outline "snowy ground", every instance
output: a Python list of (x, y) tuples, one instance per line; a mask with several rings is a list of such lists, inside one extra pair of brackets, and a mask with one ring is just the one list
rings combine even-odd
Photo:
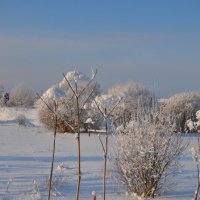
[[(47, 178), (49, 174), (51, 159), (52, 140), (53, 140), (52, 134), (41, 126), (38, 121), (35, 109), (30, 110), (20, 109), (2, 109), (0, 112), (0, 171), (0, 199), (5, 200), (11, 200), (16, 199), (21, 200), (25, 199), (26, 200), (36, 199), (36, 184), (38, 185), (40, 195), (40, 199), (47, 199)], [(58, 135), (57, 138), (56, 159), (54, 171), (54, 182), (52, 199), (66, 199), (70, 200), (75, 199), (76, 179), (77, 166), (76, 163), (77, 158), (76, 141), (73, 135)], [(88, 135), (84, 134), (81, 138), (82, 166), (82, 175), (80, 199), (91, 199), (91, 192), (96, 191), (97, 195), (97, 199), (101, 199), (102, 185), (103, 153), (97, 136), (93, 135), (89, 137)], [(196, 145), (197, 136), (193, 135), (191, 137), (187, 136), (183, 136), (186, 141), (190, 140), (190, 145), (181, 159), (183, 167), (177, 174), (175, 179), (176, 183), (175, 187), (171, 188), (170, 192), (164, 193), (162, 197), (156, 199), (170, 200), (181, 199), (185, 200), (192, 199), (196, 181), (196, 174), (195, 165), (192, 160), (189, 150), (191, 146)], [(109, 167), (107, 187), (108, 200), (129, 200), (130, 198), (125, 195), (125, 188), (115, 183), (111, 177), (111, 167)], [(19, 127), (16, 123), (15, 119), (18, 113), (25, 113), (25, 114), (35, 126), (31, 127)], [(63, 162), (64, 166), (61, 170), (58, 166)], [(33, 183), (34, 179), (36, 181), (35, 188)]]

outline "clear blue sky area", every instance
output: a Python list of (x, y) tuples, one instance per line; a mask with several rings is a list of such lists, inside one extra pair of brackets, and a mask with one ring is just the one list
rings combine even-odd
[(30, 29), (44, 29), (49, 31), (68, 32), (116, 32), (123, 31), (128, 32), (132, 31), (141, 32), (164, 32), (178, 32), (182, 31), (191, 32), (200, 30), (200, 0), (140, 0), (100, 0), (102, 1), (94, 0), (79, 0), (75, 1), (65, 0), (0, 0), (0, 10), (1, 16), (0, 20), (1, 28), (1, 32), (4, 29), (15, 32)]
[(194, 0), (120, 0), (103, 0), (99, 1), (95, 0), (76, 0), (78, 1), (60, 0), (0, 0), (0, 82), (2, 82), (10, 88), (17, 84), (24, 84), (37, 90), (44, 89), (61, 80), (62, 78), (62, 73), (76, 68), (85, 73), (89, 73), (91, 66), (99, 69), (98, 80), (105, 89), (119, 83), (124, 83), (130, 80), (142, 83), (151, 89), (154, 89), (161, 96), (168, 96), (177, 92), (199, 90), (200, 60), (200, 0)]

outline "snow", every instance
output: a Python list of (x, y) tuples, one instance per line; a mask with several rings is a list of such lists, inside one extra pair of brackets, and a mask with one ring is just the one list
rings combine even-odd
[(52, 99), (52, 100), (56, 101), (65, 96), (65, 93), (64, 92), (61, 88), (54, 86), (50, 88), (42, 95), (43, 100), (44, 99)]
[[(51, 159), (51, 154), (53, 138), (53, 134), (40, 125), (38, 121), (36, 109), (1, 108), (0, 117), (0, 133), (1, 137), (0, 144), (0, 199), (5, 200), (16, 200), (47, 199), (47, 181), (49, 174)], [(58, 134), (56, 142), (56, 150), (53, 181), (52, 199), (61, 200), (65, 199), (70, 200), (75, 198), (77, 174), (77, 142), (73, 134)], [(82, 163), (81, 167), (82, 175), (80, 196), (80, 200), (91, 199), (92, 192), (95, 191), (98, 199), (102, 199), (102, 186), (103, 164), (103, 155), (102, 148), (97, 135), (91, 135), (83, 134), (81, 137), (81, 157)], [(169, 192), (164, 193), (161, 197), (155, 199), (171, 200), (180, 199), (185, 200), (192, 199), (194, 193), (196, 182), (196, 167), (191, 155), (190, 149), (196, 145), (197, 135), (187, 134), (183, 135), (184, 141), (190, 141), (190, 144), (181, 160), (182, 168), (177, 172), (176, 185), (171, 188)], [(111, 164), (109, 163), (108, 169), (107, 190), (107, 199), (112, 200), (130, 200), (130, 196), (126, 196), (126, 189), (121, 185), (116, 184), (112, 178)], [(15, 118), (18, 113), (23, 114), (36, 126), (32, 127), (19, 127), (16, 123)]]
[(190, 131), (194, 131), (196, 128), (196, 123), (194, 122), (190, 119), (186, 121), (186, 124)]
[(96, 107), (96, 104), (97, 103), (97, 104), (103, 111), (106, 108), (110, 108), (112, 106), (117, 104), (121, 98), (121, 96), (117, 97), (109, 94), (104, 94), (100, 96), (97, 96), (95, 99), (96, 102), (92, 102), (92, 107)]
[(193, 121), (190, 119), (186, 121), (186, 124), (190, 131), (200, 132), (200, 111), (199, 109), (196, 113), (196, 117), (197, 121)]
[(94, 124), (94, 123), (92, 119), (93, 118), (89, 118), (84, 122), (87, 124)]
[(62, 87), (67, 85), (66, 80), (67, 79), (68, 81), (72, 83), (73, 82), (77, 82), (81, 84), (79, 85), (81, 85), (88, 82), (89, 80), (87, 76), (86, 78), (86, 75), (81, 72), (77, 71), (79, 70), (73, 70), (75, 71), (71, 71), (69, 72), (65, 75), (66, 79), (64, 78), (63, 79), (59, 84), (59, 87), (63, 88)]
[(197, 120), (199, 120), (200, 122), (200, 110), (196, 112), (196, 116)]
[(0, 125), (7, 124), (16, 124), (17, 122), (16, 120), (19, 115), (24, 115), (29, 122), (35, 126), (41, 126), (40, 121), (39, 123), (39, 118), (37, 114), (37, 110), (34, 108), (29, 108), (7, 107), (0, 107)]

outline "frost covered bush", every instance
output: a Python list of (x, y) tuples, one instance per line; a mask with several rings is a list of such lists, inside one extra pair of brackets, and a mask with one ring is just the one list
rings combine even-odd
[[(54, 86), (50, 88), (42, 95), (42, 97), (37, 102), (38, 112), (40, 121), (48, 128), (50, 129), (54, 129), (55, 127), (55, 113), (57, 116), (57, 127), (58, 131), (62, 133), (65, 132), (72, 132), (72, 130), (71, 126), (68, 126), (66, 120), (67, 122), (67, 118), (64, 116), (66, 108), (62, 107), (64, 106), (64, 99), (65, 95), (64, 91), (61, 88)], [(70, 124), (72, 124), (72, 121), (70, 121)], [(55, 111), (55, 107), (56, 109), (56, 114)]]
[(35, 96), (34, 92), (30, 89), (29, 89), (24, 86), (20, 85), (21, 86), (17, 86), (12, 90), (11, 90), (10, 94), (10, 98), (9, 105), (12, 106), (26, 107), (30, 107), (34, 105), (35, 97)]
[[(52, 101), (52, 98), (45, 98), (46, 94), (53, 92), (53, 87), (63, 91), (64, 93), (63, 97), (58, 100), (58, 109), (57, 107), (58, 120), (57, 125), (58, 131), (62, 133), (67, 132), (72, 132), (77, 129), (77, 122), (76, 118), (77, 114), (76, 100), (74, 95), (71, 89), (65, 79), (65, 78), (59, 83), (50, 88), (43, 94), (42, 99), (43, 97), (51, 109), (54, 107), (54, 101)], [(93, 118), (93, 113), (91, 110), (90, 103), (95, 96), (100, 93), (100, 87), (98, 84), (92, 83), (89, 86), (88, 83), (91, 80), (82, 73), (78, 71), (70, 71), (65, 75), (68, 80), (74, 89), (77, 83), (77, 92), (84, 91), (80, 95), (79, 99), (80, 105), (80, 118), (81, 120), (80, 123), (82, 129), (84, 126), (84, 122), (89, 118)], [(40, 120), (47, 128), (52, 129), (54, 125), (53, 123), (54, 115), (48, 107), (39, 99), (37, 103), (38, 107), (38, 111)]]
[(111, 107), (117, 102), (121, 99), (123, 100), (120, 103), (113, 112), (111, 116), (112, 123), (116, 126), (129, 122), (132, 116), (136, 116), (137, 114), (138, 107), (142, 106), (144, 110), (152, 106), (155, 102), (156, 101), (155, 96), (142, 85), (137, 83), (131, 82), (128, 83), (123, 85), (114, 86), (113, 88), (112, 88), (108, 90), (107, 94), (104, 94), (96, 98), (96, 100), (101, 107)]
[(199, 111), (200, 107), (200, 93), (198, 92), (190, 92), (188, 93), (183, 93), (177, 94), (171, 97), (164, 102), (162, 104), (162, 109), (168, 114), (175, 125), (175, 130), (173, 131), (179, 132), (183, 132), (187, 131), (187, 126), (186, 121), (190, 119), (193, 121), (195, 120), (195, 115), (198, 109)]
[[(58, 115), (58, 119), (57, 124), (58, 132), (63, 133), (67, 132), (72, 134), (77, 127), (77, 123), (76, 116), (77, 111), (75, 107), (74, 108), (75, 102), (68, 102), (66, 105), (65, 102), (66, 99), (62, 99), (64, 100), (59, 101), (58, 105), (58, 109), (57, 111)], [(54, 113), (53, 113), (44, 105), (40, 105), (38, 109), (39, 118), (41, 123), (42, 123), (49, 129), (53, 129), (54, 127), (54, 122), (53, 124), (54, 118)], [(83, 109), (81, 109), (81, 120), (80, 124), (82, 128), (84, 127), (84, 123), (87, 119), (87, 110)], [(47, 101), (49, 106), (49, 107), (53, 108), (54, 103), (51, 101)], [(41, 104), (40, 100), (39, 101)]]
[(189, 132), (200, 132), (200, 111), (199, 109), (196, 113), (196, 117), (195, 120), (190, 119), (186, 121), (186, 125), (189, 130)]
[(146, 114), (144, 113), (136, 118), (132, 118), (132, 119), (125, 127), (121, 126), (117, 128), (116, 133), (114, 137), (115, 141), (113, 146), (114, 154), (114, 167), (115, 175), (118, 181), (120, 181), (127, 186), (128, 191), (134, 196), (135, 194), (140, 197), (153, 197), (166, 186), (169, 176), (173, 174), (174, 170), (178, 167), (178, 158), (184, 150), (182, 139), (176, 134), (174, 134), (169, 122), (168, 123), (166, 119), (166, 115), (161, 113), (160, 111), (156, 111), (151, 109), (151, 111)]

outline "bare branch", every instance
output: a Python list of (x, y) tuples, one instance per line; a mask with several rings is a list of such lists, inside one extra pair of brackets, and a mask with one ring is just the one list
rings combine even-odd
[(101, 109), (99, 105), (95, 99), (94, 100), (94, 101), (98, 109), (101, 113), (104, 119), (106, 119), (106, 117), (104, 113)]
[(42, 101), (53, 114), (55, 114), (54, 110), (52, 110), (52, 109), (41, 96), (37, 93), (36, 94)]
[(95, 83), (95, 85), (92, 90), (91, 92), (86, 99), (83, 104), (81, 108), (83, 108), (86, 103), (87, 103), (89, 99), (92, 95), (94, 92), (96, 88), (97, 83)]
[(74, 89), (69, 81), (66, 77), (64, 73), (63, 72), (63, 76), (67, 83), (70, 88), (76, 97), (78, 97), (78, 95)]
[(96, 76), (97, 72), (97, 70), (95, 70), (95, 72), (92, 77), (91, 79), (87, 84), (81, 91), (78, 96), (81, 96), (82, 94), (86, 89), (87, 87), (88, 89), (88, 87), (92, 82)]
[(115, 105), (107, 115), (108, 116), (111, 114), (120, 103), (122, 101), (123, 97), (115, 104)]
[(102, 147), (104, 154), (106, 153), (103, 142), (100, 136), (100, 134), (98, 134), (99, 139), (102, 146)]

